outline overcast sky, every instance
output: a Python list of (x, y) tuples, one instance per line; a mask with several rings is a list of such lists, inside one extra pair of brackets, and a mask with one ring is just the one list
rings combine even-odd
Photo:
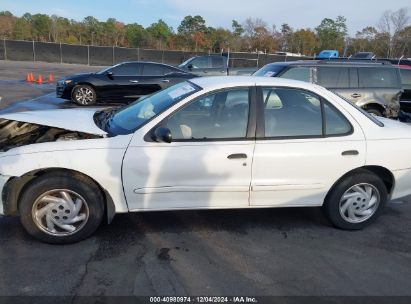
[(387, 10), (397, 10), (406, 6), (411, 16), (411, 0), (397, 0), (393, 1), (381, 0), (341, 0), (335, 1), (319, 0), (217, 0), (71, 0), (67, 1), (57, 0), (0, 0), (0, 10), (9, 10), (14, 14), (20, 16), (26, 12), (33, 14), (39, 13), (54, 14), (76, 20), (81, 20), (85, 17), (90, 15), (102, 20), (113, 17), (120, 21), (127, 23), (137, 22), (146, 27), (161, 18), (175, 29), (186, 15), (200, 15), (204, 17), (208, 26), (231, 28), (231, 20), (236, 19), (242, 23), (247, 17), (262, 18), (270, 25), (275, 24), (279, 28), (281, 24), (287, 23), (294, 28), (315, 28), (323, 18), (335, 18), (339, 15), (346, 16), (349, 34), (354, 34), (366, 26), (375, 26), (383, 12)]

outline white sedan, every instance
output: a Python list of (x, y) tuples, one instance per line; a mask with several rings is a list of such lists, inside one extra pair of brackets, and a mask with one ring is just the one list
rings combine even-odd
[(20, 215), (22, 224), (30, 235), (48, 243), (70, 243), (86, 238), (96, 230), (104, 218), (109, 223), (116, 213), (167, 210), (198, 209), (217, 209), (322, 206), (329, 220), (337, 227), (350, 230), (362, 228), (376, 219), (389, 199), (411, 195), (411, 127), (395, 121), (373, 117), (322, 87), (306, 83), (275, 78), (235, 77), (195, 78), (176, 85), (118, 110), (74, 109), (13, 113), (0, 116), (0, 214)]

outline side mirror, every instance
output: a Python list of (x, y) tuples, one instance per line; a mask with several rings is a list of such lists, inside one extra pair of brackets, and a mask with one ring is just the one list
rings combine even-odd
[(110, 71), (106, 73), (107, 77), (112, 80), (113, 80), (114, 76), (113, 78), (114, 75), (113, 72)]
[(193, 63), (192, 65), (191, 63), (187, 65), (188, 70), (192, 70), (193, 68)]
[(171, 132), (168, 128), (164, 127), (159, 127), (155, 129), (154, 134), (153, 140), (160, 143), (171, 143), (172, 141), (172, 137)]

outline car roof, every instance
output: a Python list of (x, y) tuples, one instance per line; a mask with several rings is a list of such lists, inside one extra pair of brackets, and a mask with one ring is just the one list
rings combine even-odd
[(284, 62), (275, 62), (266, 65), (289, 66), (293, 65), (300, 66), (369, 66), (373, 67), (377, 66), (382, 67), (392, 67), (392, 63), (385, 61), (378, 61), (356, 60), (341, 60), (332, 59), (328, 60), (304, 60)]
[(321, 88), (317, 85), (306, 82), (281, 78), (269, 77), (247, 76), (215, 76), (213, 77), (200, 77), (189, 80), (200, 87), (207, 90), (216, 90), (220, 89), (233, 87), (264, 86), (292, 87), (305, 89), (310, 90), (316, 88)]

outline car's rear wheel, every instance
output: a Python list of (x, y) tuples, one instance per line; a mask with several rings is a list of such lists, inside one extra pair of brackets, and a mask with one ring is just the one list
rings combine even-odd
[(361, 229), (376, 220), (388, 200), (388, 196), (386, 186), (380, 178), (370, 172), (364, 170), (345, 178), (336, 185), (327, 196), (323, 208), (327, 216), (334, 226), (342, 229), (351, 230), (356, 230)]
[(59, 244), (72, 243), (85, 239), (95, 231), (101, 223), (104, 212), (104, 205), (102, 193), (98, 187), (90, 180), (81, 176), (74, 176), (66, 173), (60, 174), (53, 173), (44, 175), (35, 179), (25, 188), (20, 200), (19, 209), (23, 226), (29, 234), (40, 240), (48, 243)]
[(78, 85), (73, 88), (72, 93), (72, 101), (81, 106), (93, 105), (96, 103), (97, 99), (96, 93), (94, 89), (90, 86), (86, 85)]

